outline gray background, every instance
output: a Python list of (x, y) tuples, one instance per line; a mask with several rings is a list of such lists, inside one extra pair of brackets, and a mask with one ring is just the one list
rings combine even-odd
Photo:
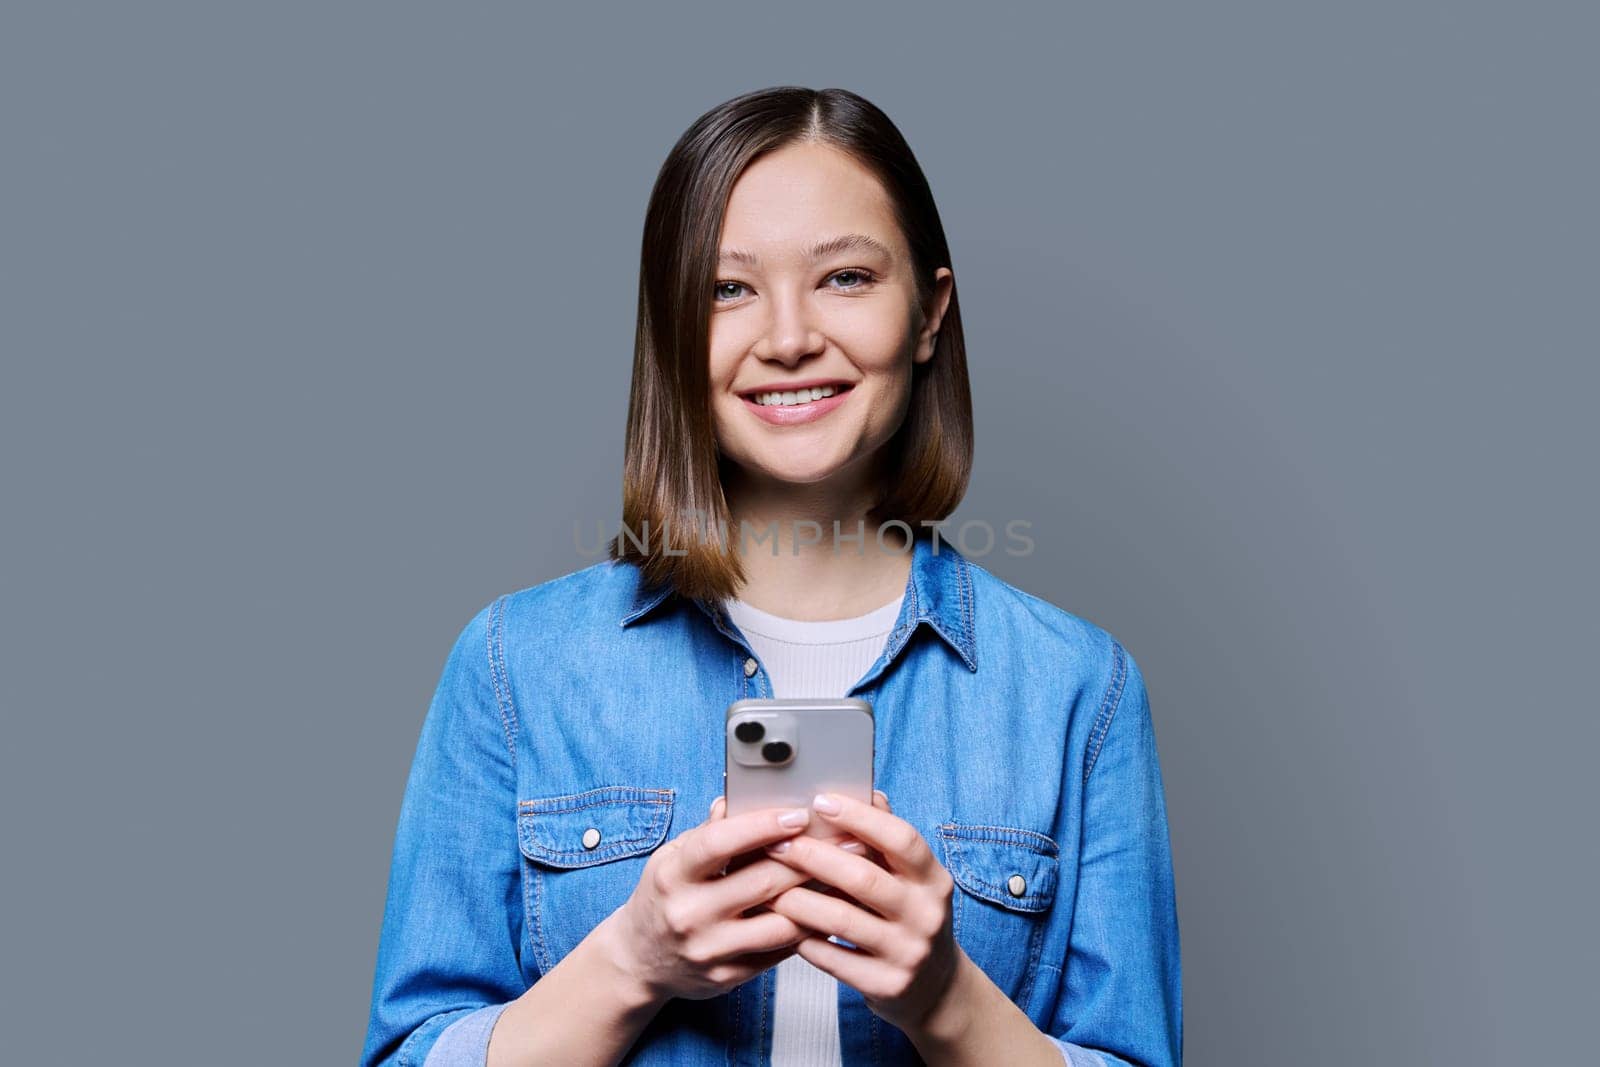
[(581, 567), (571, 523), (616, 520), (642, 209), (663, 154), (695, 115), (740, 91), (781, 83), (852, 87), (891, 113), (928, 171), (952, 244), (974, 374), (978, 466), (959, 519), (1031, 520), (1037, 553), (978, 562), (1117, 634), (1147, 672), (1167, 780), (1182, 934), (1189, 1064), (1577, 1062), (1596, 997), (1593, 689), (1577, 680), (1595, 647), (1595, 388), (1597, 19), (1577, 4), (1261, 4), (957, 8), (672, 3), (583, 13), (566, 6), (8, 5), (0, 16), (3, 575), (4, 1035), (11, 1062), (352, 1063), (363, 1036), (394, 824), (419, 725), (452, 638), (490, 597)]

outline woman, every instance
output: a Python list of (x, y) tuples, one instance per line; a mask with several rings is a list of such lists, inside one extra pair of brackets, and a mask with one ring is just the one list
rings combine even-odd
[[(1145, 688), (1134, 659), (1105, 631), (1004, 583), (936, 536), (965, 491), (973, 441), (963, 342), (948, 248), (927, 183), (902, 136), (878, 109), (850, 92), (783, 87), (742, 95), (697, 119), (663, 164), (647, 212), (624, 480), (624, 522), (607, 561), (493, 601), (460, 634), (424, 723), (398, 826), (363, 1064), (1095, 1064), (1177, 1065), (1181, 1054), (1179, 950), (1163, 792)], [(735, 698), (857, 695), (875, 707), (874, 803), (823, 795), (810, 808), (725, 815), (720, 795), (725, 707)], [(811, 819), (827, 823), (837, 842), (801, 834)]]

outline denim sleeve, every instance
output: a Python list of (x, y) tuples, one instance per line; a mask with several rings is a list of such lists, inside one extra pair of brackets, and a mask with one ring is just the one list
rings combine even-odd
[(1075, 911), (1062, 989), (1047, 1032), (1060, 1048), (1068, 1067), (1180, 1067), (1182, 1051), (1180, 951), (1164, 791), (1144, 679), (1132, 657), (1114, 641), (1110, 680), (1085, 753), (1082, 840)]
[(527, 990), (520, 959), (524, 923), (516, 826), (515, 718), (498, 657), (505, 598), (498, 599), (467, 624), (450, 653), (422, 726), (402, 802), (394, 844), (361, 1067), (483, 1066), (490, 1033), (501, 1009)]

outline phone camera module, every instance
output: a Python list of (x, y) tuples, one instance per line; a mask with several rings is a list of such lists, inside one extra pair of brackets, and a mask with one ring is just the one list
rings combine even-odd
[(791, 747), (786, 741), (772, 741), (762, 746), (762, 756), (771, 763), (781, 763), (787, 761), (791, 754)]
[(764, 726), (759, 721), (747, 720), (737, 724), (734, 732), (737, 739), (742, 742), (751, 743), (761, 740), (765, 733)]

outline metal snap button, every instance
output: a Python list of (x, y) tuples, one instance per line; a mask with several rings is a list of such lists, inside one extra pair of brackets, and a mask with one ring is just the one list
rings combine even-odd
[(1007, 882), (1007, 887), (1008, 891), (1012, 896), (1021, 898), (1025, 893), (1027, 886), (1026, 880), (1019, 874), (1012, 874)]
[(753, 658), (748, 658), (744, 661), (743, 668), (744, 674), (747, 678), (753, 676), (758, 669), (758, 662)]
[(598, 845), (601, 839), (601, 832), (596, 828), (591, 827), (586, 830), (582, 837), (582, 844), (585, 849), (593, 849)]

